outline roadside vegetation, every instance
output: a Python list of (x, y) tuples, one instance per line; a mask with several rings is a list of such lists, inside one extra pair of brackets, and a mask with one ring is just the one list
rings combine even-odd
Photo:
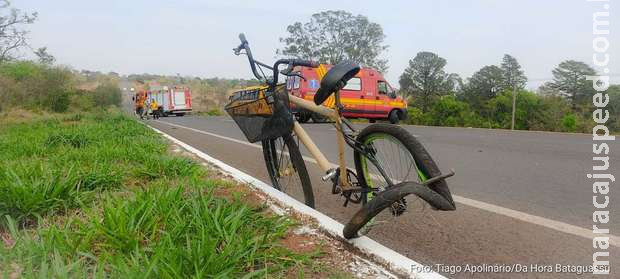
[[(498, 65), (486, 65), (467, 79), (456, 74), (446, 72), (447, 60), (432, 51), (420, 51), (413, 58), (401, 57), (409, 60), (409, 65), (399, 77), (400, 93), (409, 103), (409, 124), (440, 126), (511, 129), (513, 91), (517, 92), (516, 102), (515, 129), (591, 133), (595, 123), (592, 119), (592, 97), (595, 92), (592, 87), (592, 82), (586, 80), (586, 76), (598, 74), (595, 69), (580, 61), (568, 60), (562, 62), (550, 72), (550, 76), (544, 80), (542, 86), (534, 91), (526, 89), (528, 79), (515, 57), (506, 54)], [(307, 22), (296, 22), (286, 27), (287, 35), (280, 39), (284, 46), (275, 53), (332, 64), (347, 60), (352, 60), (385, 73), (388, 69), (387, 61), (382, 58), (388, 47), (384, 44), (385, 36), (381, 26), (362, 15), (354, 15), (345, 11), (325, 11), (312, 15)], [(608, 128), (620, 132), (620, 85), (611, 85), (607, 91), (610, 96)], [(369, 47), (359, 48), (360, 45)]]
[[(473, 127), (511, 129), (513, 93), (516, 88), (515, 129), (526, 130), (591, 133), (596, 123), (592, 120), (592, 113), (595, 109), (592, 103), (592, 97), (595, 93), (591, 81), (586, 81), (586, 76), (598, 74), (585, 63), (570, 60), (561, 63), (552, 72), (553, 78), (535, 91), (524, 89), (527, 79), (516, 59), (509, 55), (505, 55), (500, 66), (493, 65), (483, 67), (470, 78), (463, 80), (456, 74), (449, 74), (444, 71), (446, 60), (433, 53), (422, 52), (410, 61), (409, 66), (400, 77), (401, 94), (409, 100), (409, 123), (421, 125), (463, 127)], [(609, 116), (608, 127), (613, 131), (620, 132), (620, 85), (610, 85), (606, 92), (609, 96)]]
[[(36, 111), (43, 111), (60, 113), (70, 111), (91, 111), (106, 108), (110, 106), (120, 106), (122, 99), (121, 92), (115, 80), (101, 78), (97, 81), (90, 82), (88, 76), (65, 67), (55, 66), (33, 61), (7, 61), (0, 64), (0, 112), (15, 108), (21, 108)], [(91, 84), (90, 88), (83, 86), (89, 83)]]
[(235, 184), (217, 178), (191, 159), (171, 154), (162, 138), (146, 127), (121, 113), (108, 111), (108, 113), (56, 114), (15, 121), (0, 118), (0, 240), (0, 273), (4, 277), (112, 277), (116, 278), (155, 277), (262, 277), (268, 274), (289, 274), (292, 270), (303, 270), (320, 251), (295, 253), (280, 243), (294, 223), (289, 219), (268, 213), (264, 207), (247, 205), (237, 193), (224, 196), (215, 194)]

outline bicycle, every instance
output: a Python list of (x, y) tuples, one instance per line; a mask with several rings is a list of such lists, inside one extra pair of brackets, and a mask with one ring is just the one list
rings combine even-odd
[[(284, 83), (278, 83), (278, 75), (305, 78), (294, 69), (299, 66), (317, 68), (319, 64), (311, 61), (296, 59), (279, 59), (271, 66), (254, 59), (248, 42), (243, 33), (238, 36), (242, 44), (233, 49), (235, 55), (247, 55), (253, 75), (263, 84), (233, 93), (225, 109), (251, 143), (261, 141), (264, 158), (273, 187), (292, 196), (301, 196), (306, 205), (314, 208), (315, 203), (312, 185), (297, 142), (302, 143), (325, 174), (321, 179), (332, 182), (332, 193), (346, 198), (343, 206), (353, 203), (363, 205), (344, 227), (343, 236), (348, 239), (359, 236), (360, 229), (368, 228), (377, 214), (388, 208), (393, 216), (400, 216), (407, 208), (405, 197), (413, 194), (425, 201), (435, 210), (449, 211), (457, 209), (445, 179), (454, 175), (454, 171), (442, 174), (430, 155), (417, 139), (400, 126), (389, 124), (372, 124), (358, 132), (348, 120), (342, 116), (343, 107), (340, 102), (339, 90), (360, 71), (360, 66), (353, 62), (346, 61), (333, 66), (322, 78), (313, 102), (288, 94)], [(338, 166), (333, 166), (291, 114), (291, 104), (331, 119), (336, 130), (338, 153)], [(354, 150), (355, 171), (347, 168), (345, 160), (345, 144)], [(335, 108), (328, 108), (322, 105), (331, 95), (335, 95)], [(274, 73), (271, 77), (267, 76), (264, 69)], [(389, 157), (387, 151), (397, 151)], [(283, 65), (287, 65), (286, 69), (278, 70)]]

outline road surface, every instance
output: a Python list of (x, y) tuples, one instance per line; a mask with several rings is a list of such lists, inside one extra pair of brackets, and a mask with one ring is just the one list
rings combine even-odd
[[(591, 265), (593, 252), (591, 232), (592, 224), (592, 182), (586, 176), (592, 168), (592, 139), (588, 135), (458, 128), (404, 126), (424, 144), (442, 169), (454, 168), (457, 174), (448, 181), (457, 202), (457, 212), (437, 212), (413, 203), (404, 215), (380, 226), (375, 226), (368, 236), (393, 249), (419, 262), (440, 268), (434, 264), (442, 264), (446, 268), (459, 265), (463, 270), (468, 265), (517, 265), (528, 268), (560, 265), (579, 266)], [(184, 116), (145, 121), (150, 125), (165, 132), (226, 163), (270, 184), (259, 145), (248, 143), (234, 122), (228, 117), (206, 117)], [(330, 194), (331, 186), (319, 180), (322, 174), (317, 165), (308, 160), (306, 164), (312, 180), (318, 210), (343, 223), (347, 222), (357, 208), (354, 204), (344, 209), (342, 197)], [(334, 128), (329, 124), (307, 124), (303, 126), (332, 163), (337, 161)], [(451, 274), (451, 270), (443, 269), (441, 273), (453, 278), (577, 278), (590, 277), (573, 273), (465, 273)], [(620, 192), (611, 189), (611, 221), (608, 227), (612, 235), (617, 235), (620, 230), (620, 222), (614, 221), (619, 211)], [(610, 165), (616, 169), (620, 166), (620, 143), (610, 143)], [(618, 267), (620, 250), (615, 236), (615, 246), (610, 247), (612, 269)], [(303, 155), (310, 157), (308, 152), (302, 147)], [(349, 152), (349, 165), (354, 166)], [(358, 124), (360, 130), (366, 124)]]
[[(592, 183), (585, 177), (592, 165), (591, 138), (586, 135), (504, 131), (477, 129), (403, 126), (420, 139), (443, 169), (454, 168), (458, 174), (448, 180), (452, 190), (457, 197), (457, 212), (437, 212), (414, 206), (407, 213), (391, 222), (373, 228), (370, 237), (399, 252), (425, 264), (463, 265), (470, 264), (522, 264), (531, 268), (531, 264), (546, 265), (587, 265), (592, 263), (592, 239), (580, 234), (579, 228), (585, 231), (592, 227)], [(247, 142), (233, 121), (226, 117), (190, 117), (166, 117), (158, 121), (148, 121), (149, 124), (241, 170), (269, 183), (260, 148)], [(342, 198), (330, 194), (330, 186), (319, 179), (321, 172), (313, 162), (306, 162), (314, 187), (318, 210), (344, 223), (351, 217), (356, 207), (342, 208)], [(337, 161), (333, 127), (328, 124), (305, 124), (305, 128), (332, 163)], [(552, 273), (514, 274), (477, 274), (475, 278), (559, 278), (572, 278), (578, 275)], [(611, 152), (611, 166), (620, 166), (620, 153)], [(609, 223), (611, 234), (620, 230), (619, 222)], [(619, 211), (618, 203), (613, 203), (610, 208), (612, 219)], [(619, 192), (611, 190), (610, 201), (620, 200)], [(619, 247), (611, 247), (611, 255), (620, 255)], [(620, 144), (610, 144), (611, 151), (620, 151)], [(471, 278), (472, 274), (460, 273), (454, 277)], [(308, 152), (302, 148), (302, 154), (309, 156)], [(618, 264), (617, 260), (612, 260), (612, 267)]]

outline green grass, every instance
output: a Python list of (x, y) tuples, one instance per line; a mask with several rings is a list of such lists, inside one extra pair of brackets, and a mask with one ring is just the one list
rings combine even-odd
[(218, 109), (211, 109), (207, 111), (203, 111), (195, 112), (194, 114), (202, 116), (220, 116), (224, 115), (224, 112), (222, 110)]
[(10, 236), (15, 245), (6, 247), (0, 240), (0, 278), (17, 274), (25, 278), (84, 278), (185, 278), (190, 277), (247, 278), (286, 273), (289, 268), (304, 268), (315, 255), (297, 255), (278, 244), (293, 223), (290, 219), (265, 214), (264, 209), (245, 205), (238, 196), (219, 198), (212, 194), (216, 187), (226, 187), (230, 184), (209, 178), (208, 172), (190, 159), (169, 155), (166, 143), (156, 134), (136, 121), (117, 113), (102, 114), (81, 114), (3, 125), (0, 129), (0, 233)]

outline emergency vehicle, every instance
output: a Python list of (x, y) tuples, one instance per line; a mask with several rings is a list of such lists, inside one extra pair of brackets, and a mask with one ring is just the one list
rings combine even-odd
[(163, 116), (167, 116), (171, 115), (182, 116), (192, 111), (191, 91), (189, 87), (183, 86), (163, 86), (155, 84), (150, 84), (147, 93), (147, 97), (149, 101), (153, 99), (156, 101), (159, 106)]
[[(396, 95), (396, 91), (391, 87), (382, 74), (371, 68), (362, 68), (358, 74), (347, 82), (347, 84), (340, 92), (340, 100), (344, 108), (343, 115), (348, 118), (365, 118), (372, 122), (379, 120), (388, 120), (394, 124), (407, 118), (407, 104), (402, 97)], [(305, 80), (298, 76), (290, 76), (287, 80), (287, 88), (289, 93), (301, 98), (312, 101), (315, 93), (318, 89), (322, 78), (333, 65), (321, 64), (319, 68), (297, 67), (293, 70), (303, 76)], [(321, 122), (325, 119), (304, 109), (296, 108), (292, 105), (292, 109), (298, 121), (304, 123), (311, 119), (315, 122)], [(335, 104), (334, 94), (323, 105), (333, 108)]]

